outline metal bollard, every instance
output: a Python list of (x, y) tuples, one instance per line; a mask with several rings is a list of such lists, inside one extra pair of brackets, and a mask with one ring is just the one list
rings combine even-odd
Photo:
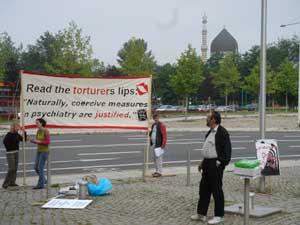
[(142, 151), (143, 159), (143, 165), (142, 176), (143, 182), (146, 182), (146, 170), (147, 172), (146, 166), (147, 162), (146, 161), (146, 149), (145, 147)]
[(79, 187), (78, 198), (81, 199), (86, 199), (87, 187), (87, 182), (82, 180), (82, 181), (79, 182)]
[(186, 186), (190, 186), (190, 169), (191, 165), (189, 164), (191, 164), (190, 155), (190, 151), (191, 150), (187, 149), (187, 181)]
[(254, 192), (250, 192), (249, 195), (249, 201), (250, 209), (253, 210), (254, 210), (254, 199), (255, 193)]
[(47, 164), (47, 199), (50, 199), (51, 195), (51, 181), (52, 183), (51, 178), (51, 156), (50, 151), (49, 149)]
[(249, 196), (250, 183), (250, 179), (248, 178), (244, 178), (244, 183), (245, 181), (244, 186), (244, 221), (243, 225), (249, 225)]

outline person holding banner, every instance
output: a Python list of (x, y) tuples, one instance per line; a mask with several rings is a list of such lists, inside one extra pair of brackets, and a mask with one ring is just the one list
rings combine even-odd
[(10, 127), (10, 131), (6, 134), (3, 140), (3, 143), (6, 149), (6, 154), (8, 167), (8, 171), (3, 184), (2, 187), (5, 189), (9, 187), (10, 186), (18, 186), (16, 183), (17, 171), (18, 167), (19, 151), (19, 145), (20, 141), (26, 140), (27, 136), (25, 130), (24, 133), (24, 140), (23, 138), (18, 132), (19, 128), (20, 128), (18, 123), (17, 122), (13, 122)]
[(163, 155), (165, 150), (167, 139), (167, 135), (166, 126), (162, 123), (159, 120), (159, 115), (154, 113), (153, 118), (154, 122), (152, 125), (150, 133), (150, 143), (152, 147), (153, 145), (153, 157), (156, 171), (151, 175), (154, 177), (159, 177), (162, 175), (163, 159)]
[(204, 158), (198, 167), (199, 172), (203, 171), (202, 172), (202, 176), (199, 188), (199, 199), (197, 209), (197, 214), (191, 216), (191, 219), (194, 220), (205, 222), (207, 221), (207, 213), (210, 201), (211, 196), (212, 194), (214, 199), (215, 205), (215, 211), (214, 209), (215, 216), (210, 220), (208, 220), (208, 224), (217, 224), (223, 222), (224, 212), (224, 195), (222, 187), (224, 170), (226, 165), (228, 165), (231, 159), (231, 153), (232, 149), (229, 135), (227, 131), (221, 124), (221, 116), (217, 111), (212, 111), (207, 117), (207, 125), (210, 129), (207, 134), (206, 134), (202, 152)]
[(45, 184), (48, 182), (45, 178), (44, 173), (44, 169), (46, 162), (48, 158), (50, 139), (50, 134), (48, 130), (47, 128), (46, 130), (46, 121), (42, 118), (38, 118), (40, 119), (36, 119), (36, 125), (38, 129), (36, 135), (36, 139), (32, 139), (30, 140), (32, 143), (37, 144), (37, 152), (34, 169), (39, 176), (38, 183), (33, 189), (43, 189)]

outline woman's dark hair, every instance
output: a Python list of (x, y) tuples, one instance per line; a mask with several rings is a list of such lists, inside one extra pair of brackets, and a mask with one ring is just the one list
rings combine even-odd
[(47, 123), (43, 118), (39, 118), (35, 120), (38, 121), (41, 123), (42, 127), (45, 127)]
[(212, 111), (211, 114), (211, 119), (215, 119), (217, 125), (218, 123), (218, 125), (221, 124), (221, 117), (220, 113), (216, 111)]
[(160, 114), (156, 113), (153, 115), (153, 119), (157, 119), (155, 118), (159, 117), (159, 115)]

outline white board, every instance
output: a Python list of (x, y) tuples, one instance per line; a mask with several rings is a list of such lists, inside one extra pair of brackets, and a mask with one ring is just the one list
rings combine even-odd
[(93, 200), (87, 200), (69, 199), (53, 199), (51, 200), (42, 206), (42, 208), (53, 208), (70, 209), (83, 209), (89, 205), (92, 201)]

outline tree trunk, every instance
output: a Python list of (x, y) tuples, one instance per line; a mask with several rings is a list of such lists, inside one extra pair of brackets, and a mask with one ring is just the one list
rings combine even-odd
[(273, 96), (272, 98), (272, 111), (274, 112), (275, 103), (274, 98)]
[(288, 93), (286, 93), (286, 113), (288, 110)]
[(186, 96), (185, 101), (185, 120), (187, 120), (188, 112), (188, 104), (189, 102), (188, 103), (188, 99), (189, 101), (188, 96)]
[(257, 108), (256, 106), (254, 112), (258, 112), (262, 109), (260, 109), (260, 104), (259, 97), (255, 103), (256, 105), (257, 103)]
[(226, 95), (225, 98), (225, 117), (227, 117), (227, 109), (228, 99), (228, 95)]

